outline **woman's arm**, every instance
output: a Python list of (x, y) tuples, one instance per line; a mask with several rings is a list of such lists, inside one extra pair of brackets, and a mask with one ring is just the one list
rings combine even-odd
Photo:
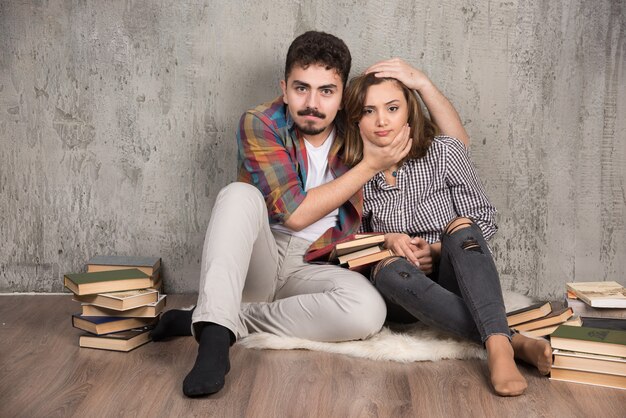
[(456, 110), (449, 100), (444, 96), (424, 73), (398, 58), (394, 58), (389, 60), (379, 62), (369, 67), (364, 73), (375, 72), (377, 77), (389, 77), (397, 79), (411, 89), (416, 90), (427, 108), (431, 118), (438, 126), (441, 130), (442, 134), (457, 138), (467, 146), (469, 146), (469, 137), (463, 126), (459, 116)]
[(497, 226), (495, 222), (496, 209), (489, 200), (482, 184), (469, 157), (468, 150), (457, 141), (448, 139), (446, 150), (446, 182), (448, 186), (453, 205), (457, 216), (470, 218), (480, 227), (486, 241), (493, 236), (497, 230)]

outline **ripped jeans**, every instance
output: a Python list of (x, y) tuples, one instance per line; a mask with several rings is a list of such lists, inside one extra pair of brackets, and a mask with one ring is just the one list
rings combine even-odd
[(371, 281), (383, 296), (388, 306), (388, 320), (399, 322), (413, 322), (417, 319), (425, 324), (476, 342), (484, 343), (489, 336), (496, 334), (504, 335), (511, 339), (511, 333), (507, 324), (506, 315), (498, 273), (490, 251), (479, 227), (472, 222), (468, 227), (457, 229), (451, 233), (443, 232), (442, 237), (442, 247), (440, 260), (429, 277), (417, 267), (402, 257), (393, 257), (382, 261), (372, 273)]

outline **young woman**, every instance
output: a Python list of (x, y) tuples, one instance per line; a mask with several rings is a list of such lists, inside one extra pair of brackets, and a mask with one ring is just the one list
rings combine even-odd
[[(514, 356), (533, 364), (544, 374), (550, 371), (551, 351), (547, 341), (530, 339), (519, 334), (512, 335), (507, 323), (498, 274), (486, 240), (497, 231), (494, 221), (495, 209), (489, 201), (470, 161), (465, 144), (468, 139), (456, 112), (423, 73), (396, 59), (377, 64), (369, 69), (366, 74), (353, 79), (345, 92), (344, 103), (347, 119), (345, 146), (345, 162), (353, 165), (360, 161), (364, 146), (380, 146), (409, 129), (413, 144), (408, 157), (396, 166), (375, 176), (364, 187), (364, 210), (362, 231), (385, 232), (385, 246), (398, 255), (382, 261), (372, 272), (371, 279), (388, 303), (388, 318), (395, 321), (419, 320), (429, 325), (484, 344), (487, 350), (491, 382), (497, 394), (504, 396), (517, 396), (525, 391), (527, 383), (516, 367)], [(420, 92), (432, 114), (450, 115), (433, 123), (423, 113), (415, 91)], [(450, 136), (440, 135), (438, 124), (444, 132), (460, 137), (464, 142)], [(440, 106), (449, 106), (442, 113)]]

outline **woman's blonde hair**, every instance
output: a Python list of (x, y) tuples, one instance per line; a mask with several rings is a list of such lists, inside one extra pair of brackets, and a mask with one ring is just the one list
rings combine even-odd
[(343, 102), (346, 120), (346, 128), (344, 138), (343, 161), (349, 166), (355, 166), (363, 157), (363, 145), (358, 124), (362, 117), (367, 91), (370, 86), (380, 84), (384, 82), (393, 82), (402, 90), (408, 105), (408, 121), (410, 128), (410, 137), (414, 139), (409, 154), (400, 163), (407, 159), (413, 159), (425, 156), (435, 136), (439, 134), (439, 129), (436, 124), (426, 117), (419, 101), (416, 93), (394, 78), (378, 78), (372, 73), (354, 77), (350, 82), (344, 93)]

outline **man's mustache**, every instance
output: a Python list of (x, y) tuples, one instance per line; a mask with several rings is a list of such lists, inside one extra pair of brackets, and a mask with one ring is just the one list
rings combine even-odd
[(300, 116), (313, 116), (321, 119), (325, 119), (326, 115), (320, 112), (313, 108), (307, 108), (303, 110), (300, 110), (296, 113)]

